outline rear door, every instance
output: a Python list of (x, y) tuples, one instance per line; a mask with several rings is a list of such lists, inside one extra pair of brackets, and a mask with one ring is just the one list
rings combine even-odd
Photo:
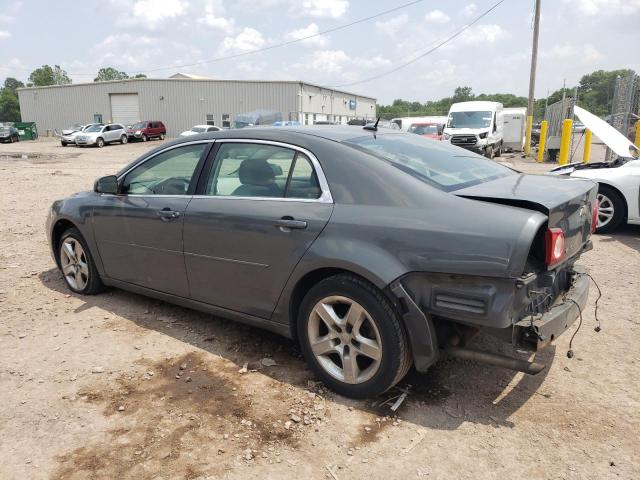
[(211, 142), (200, 142), (174, 146), (152, 155), (119, 178), (121, 194), (117, 195), (101, 195), (99, 206), (94, 207), (93, 224), (98, 249), (108, 277), (163, 292), (188, 298), (188, 285), (183, 253), (183, 223), (185, 211), (195, 189), (195, 183), (204, 163)]
[(328, 222), (333, 208), (332, 198), (318, 161), (311, 152), (293, 146), (270, 142), (233, 139), (216, 141), (216, 148), (203, 172), (197, 193), (187, 208), (184, 226), (184, 250), (191, 295), (195, 300), (264, 318), (269, 318), (292, 270)]

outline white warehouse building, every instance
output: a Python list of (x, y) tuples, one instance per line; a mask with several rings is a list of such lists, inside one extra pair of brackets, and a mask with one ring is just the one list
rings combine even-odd
[(58, 130), (73, 124), (94, 122), (131, 124), (144, 120), (160, 120), (167, 126), (167, 136), (175, 136), (197, 124), (208, 124), (223, 127), (233, 127), (236, 116), (259, 110), (280, 112), (283, 121), (294, 120), (306, 125), (321, 121), (345, 123), (354, 118), (374, 119), (376, 115), (376, 98), (369, 97), (298, 81), (268, 81), (224, 80), (197, 78), (166, 78), (162, 79), (136, 79), (42, 87), (29, 87), (18, 90), (22, 121), (35, 122), (39, 131)]

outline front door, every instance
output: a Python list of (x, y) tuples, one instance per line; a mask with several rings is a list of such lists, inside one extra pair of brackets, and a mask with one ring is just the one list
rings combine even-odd
[(329, 192), (316, 160), (310, 160), (313, 156), (294, 147), (247, 141), (219, 141), (214, 161), (205, 168), (210, 171), (202, 181), (198, 192), (187, 208), (184, 227), (184, 244), (185, 258), (192, 299), (263, 318), (270, 318), (286, 282), (295, 266), (325, 226), (331, 214), (333, 206)]
[(182, 240), (184, 213), (191, 199), (197, 177), (210, 143), (198, 143), (168, 149), (152, 156), (136, 166), (119, 179), (121, 193), (117, 195), (101, 195), (101, 205), (94, 208), (93, 219), (94, 231), (99, 253), (108, 277), (171, 294), (188, 297), (188, 286), (184, 261)]

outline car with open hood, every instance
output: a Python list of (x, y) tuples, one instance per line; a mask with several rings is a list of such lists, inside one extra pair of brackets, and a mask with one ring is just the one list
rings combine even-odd
[(104, 125), (101, 123), (91, 123), (87, 124), (76, 124), (70, 127), (63, 129), (60, 139), (61, 139), (61, 144), (64, 148), (68, 145), (75, 145), (75, 137), (80, 133), (92, 127), (96, 127), (97, 126), (101, 127)]
[(603, 233), (612, 232), (625, 223), (640, 225), (640, 149), (609, 124), (582, 108), (577, 106), (573, 109), (575, 114), (589, 130), (609, 147), (617, 156), (610, 162), (576, 163), (556, 167), (550, 171), (550, 175), (561, 175), (592, 180), (598, 184), (598, 197), (599, 206), (596, 233)]
[(106, 284), (263, 328), (297, 340), (314, 373), (336, 392), (353, 397), (377, 396), (401, 380), (412, 365), (423, 373), (443, 355), (469, 358), (535, 375), (545, 367), (494, 351), (479, 351), (468, 346), (475, 333), (485, 330), (522, 350), (541, 350), (570, 327), (587, 301), (589, 281), (577, 259), (590, 248), (595, 215), (597, 186), (589, 180), (522, 174), (464, 149), (396, 130), (348, 126), (311, 126), (222, 130), (174, 140), (147, 152), (117, 173), (96, 180), (94, 189), (53, 202), (45, 225), (53, 257), (69, 289), (78, 294), (98, 294)]

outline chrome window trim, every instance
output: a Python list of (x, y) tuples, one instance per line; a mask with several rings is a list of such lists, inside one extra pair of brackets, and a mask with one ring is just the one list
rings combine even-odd
[(249, 143), (270, 145), (284, 148), (288, 148), (305, 154), (310, 160), (316, 172), (321, 191), (321, 196), (315, 199), (301, 198), (267, 197), (213, 196), (215, 195), (176, 195), (120, 194), (116, 195), (110, 194), (99, 194), (104, 196), (133, 197), (191, 198), (200, 198), (232, 200), (280, 201), (289, 202), (316, 203), (334, 203), (324, 172), (318, 160), (314, 154), (305, 148), (277, 141), (250, 139), (235, 139), (215, 139), (191, 141), (169, 146), (147, 157), (140, 162), (134, 165), (118, 177), (118, 182), (134, 169), (156, 156), (179, 147), (198, 144), (221, 143)]
[(227, 138), (225, 139), (216, 139), (216, 143), (244, 143), (269, 145), (293, 150), (305, 154), (311, 162), (316, 174), (321, 191), (320, 197), (312, 199), (304, 198), (265, 197), (250, 197), (230, 196), (208, 195), (194, 195), (193, 198), (211, 198), (231, 200), (246, 200), (269, 201), (301, 202), (306, 203), (334, 203), (327, 180), (320, 164), (316, 156), (308, 150), (302, 147), (282, 142), (256, 139)]

